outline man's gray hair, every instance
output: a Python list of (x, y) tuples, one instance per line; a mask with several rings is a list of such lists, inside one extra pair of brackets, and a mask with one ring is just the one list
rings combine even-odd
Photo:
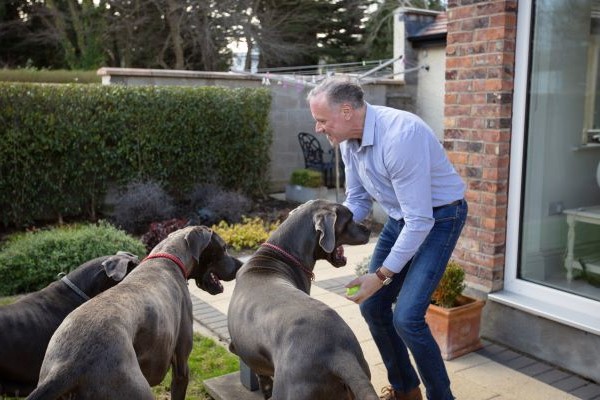
[(308, 101), (317, 96), (324, 93), (330, 105), (339, 105), (345, 103), (349, 103), (354, 109), (358, 109), (364, 107), (364, 91), (360, 85), (347, 79), (333, 78), (327, 78), (310, 91), (307, 96)]

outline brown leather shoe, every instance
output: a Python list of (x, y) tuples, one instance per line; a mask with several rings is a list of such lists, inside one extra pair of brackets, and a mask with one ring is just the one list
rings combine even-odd
[(381, 391), (382, 393), (379, 398), (381, 400), (423, 400), (422, 395), (419, 387), (414, 388), (407, 393), (403, 393), (399, 391), (395, 390), (390, 386), (384, 387)]

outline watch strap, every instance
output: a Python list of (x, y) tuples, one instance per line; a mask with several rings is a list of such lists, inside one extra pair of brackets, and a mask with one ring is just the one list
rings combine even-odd
[(387, 276), (380, 271), (381, 267), (379, 267), (375, 272), (376, 276), (380, 279), (383, 285), (388, 285), (392, 280), (392, 278)]

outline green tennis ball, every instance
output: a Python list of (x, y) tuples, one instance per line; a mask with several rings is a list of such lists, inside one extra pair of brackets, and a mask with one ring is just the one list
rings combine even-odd
[(360, 288), (360, 285), (355, 285), (357, 286), (352, 286), (354, 287), (347, 288), (346, 293), (347, 296), (352, 296), (358, 292)]

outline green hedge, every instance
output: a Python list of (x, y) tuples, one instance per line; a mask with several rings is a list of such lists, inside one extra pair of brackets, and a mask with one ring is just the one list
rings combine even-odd
[(57, 279), (57, 274), (61, 272), (67, 273), (76, 268), (83, 263), (100, 256), (116, 254), (117, 251), (127, 251), (137, 255), (141, 260), (146, 254), (146, 249), (141, 241), (105, 222), (97, 224), (91, 224), (68, 226), (33, 232), (15, 234), (6, 239), (0, 251), (0, 296), (12, 295), (34, 291), (41, 289)]
[(0, 221), (6, 225), (27, 223), (44, 216), (58, 218), (64, 215), (77, 215), (84, 212), (91, 216), (99, 210), (109, 183), (124, 184), (134, 179), (151, 179), (162, 183), (171, 194), (178, 198), (196, 183), (210, 181), (229, 189), (240, 190), (248, 194), (255, 194), (266, 189), (271, 135), (268, 123), (271, 97), (267, 89), (230, 89), (218, 87), (138, 87), (66, 84), (56, 85), (0, 83)]
[(0, 69), (0, 81), (17, 82), (61, 83), (77, 83), (82, 84), (93, 83), (100, 84), (103, 78), (97, 74), (97, 70), (41, 70), (30, 68), (22, 68), (20, 69)]

